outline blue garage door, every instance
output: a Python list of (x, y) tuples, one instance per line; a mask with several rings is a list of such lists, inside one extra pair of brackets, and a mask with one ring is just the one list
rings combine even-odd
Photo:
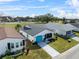
[(36, 42), (38, 43), (42, 41), (43, 37), (42, 35), (36, 37)]
[(68, 34), (66, 35), (69, 35), (73, 33), (70, 31), (65, 32)]
[(70, 30), (69, 32), (68, 30), (67, 35), (71, 37), (75, 37), (75, 33), (74, 35)]

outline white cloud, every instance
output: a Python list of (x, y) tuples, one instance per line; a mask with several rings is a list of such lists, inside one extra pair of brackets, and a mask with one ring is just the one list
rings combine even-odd
[(45, 9), (49, 7), (47, 6), (17, 6), (19, 5), (14, 6), (10, 6), (6, 5), (7, 6), (2, 6), (0, 7), (0, 11), (22, 11), (20, 10), (24, 11), (23, 10), (36, 9)]
[(22, 10), (26, 10), (28, 9), (23, 9), (26, 7), (20, 6), (1, 6), (0, 9), (0, 11), (17, 11)]
[(26, 8), (28, 8), (39, 9), (44, 9), (49, 7), (47, 6), (30, 6)]
[(19, 0), (0, 0), (0, 3), (8, 2), (17, 1)]
[(74, 12), (76, 13), (72, 12), (74, 13), (68, 12), (67, 11), (63, 9), (58, 7), (59, 8), (52, 8), (49, 10), (53, 13), (55, 13), (54, 17), (55, 16), (62, 18), (64, 17), (69, 18), (74, 18), (72, 19), (76, 18), (79, 18), (79, 13)]
[(45, 2), (45, 0), (37, 0), (40, 2)]
[(72, 7), (79, 7), (79, 0), (67, 0), (66, 3), (67, 4), (71, 6)]
[(39, 16), (37, 14), (33, 14), (29, 15), (32, 17)]
[[(50, 10), (51, 12), (56, 14), (56, 16), (60, 17), (73, 18), (78, 18), (79, 20), (79, 0), (66, 0), (65, 5), (64, 7), (60, 6), (60, 7), (51, 8)], [(65, 8), (65, 6), (66, 6), (66, 7)]]

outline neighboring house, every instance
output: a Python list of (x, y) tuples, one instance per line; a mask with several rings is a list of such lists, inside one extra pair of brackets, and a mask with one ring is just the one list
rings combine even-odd
[(52, 40), (53, 36), (54, 38), (54, 34), (53, 30), (47, 29), (44, 27), (44, 24), (30, 24), (32, 25), (25, 26), (20, 30), (20, 34), (21, 33), (28, 39), (33, 43), (35, 42), (39, 43), (37, 42), (46, 41), (44, 42), (51, 40)]
[(76, 31), (79, 31), (79, 23), (72, 23), (70, 24), (74, 26), (78, 28), (74, 30)]
[(0, 56), (3, 55), (4, 55), (8, 52), (14, 53), (13, 52), (21, 51), (25, 46), (26, 42), (22, 36), (13, 28), (7, 27), (0, 27)]
[(73, 32), (72, 31), (76, 29), (76, 27), (70, 24), (64, 24), (52, 23), (47, 23), (49, 24), (45, 24), (45, 27), (51, 30), (54, 30), (54, 32), (60, 35), (67, 36), (73, 36)]

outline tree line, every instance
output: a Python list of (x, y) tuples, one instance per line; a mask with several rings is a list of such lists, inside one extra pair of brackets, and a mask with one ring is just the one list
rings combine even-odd
[(37, 22), (46, 23), (51, 22), (62, 21), (64, 23), (68, 22), (66, 21), (74, 22), (79, 19), (67, 19), (64, 17), (62, 18), (56, 17), (49, 13), (46, 14), (33, 17), (28, 16), (24, 17), (19, 17), (19, 16), (12, 18), (14, 17), (8, 16), (0, 16), (0, 21), (3, 22), (22, 22), (20, 21), (24, 22), (22, 21), (26, 22), (25, 21), (33, 22)]

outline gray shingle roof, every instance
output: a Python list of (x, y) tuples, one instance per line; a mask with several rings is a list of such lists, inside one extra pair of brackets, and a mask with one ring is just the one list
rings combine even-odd
[(79, 28), (79, 23), (71, 23), (71, 25), (75, 26), (75, 27)]
[(46, 29), (42, 26), (45, 24), (30, 24), (32, 25), (28, 25), (32, 28), (28, 30), (24, 30), (24, 29), (22, 30), (29, 34), (33, 36), (43, 31), (44, 30)]
[(35, 35), (43, 31), (43, 30), (47, 30), (45, 29), (52, 31), (52, 32), (59, 31), (68, 31), (76, 29), (76, 27), (70, 24), (61, 24), (53, 23), (50, 23), (46, 24), (32, 24), (28, 25), (28, 26), (32, 28), (28, 30), (24, 30), (23, 28), (21, 29), (30, 35), (34, 36)]
[(68, 31), (78, 29), (76, 27), (70, 24), (65, 24), (63, 28), (64, 28), (65, 31)]
[(46, 27), (52, 30), (52, 29), (62, 31), (68, 31), (76, 29), (76, 27), (70, 24), (63, 24), (53, 23), (49, 23), (45, 25)]

